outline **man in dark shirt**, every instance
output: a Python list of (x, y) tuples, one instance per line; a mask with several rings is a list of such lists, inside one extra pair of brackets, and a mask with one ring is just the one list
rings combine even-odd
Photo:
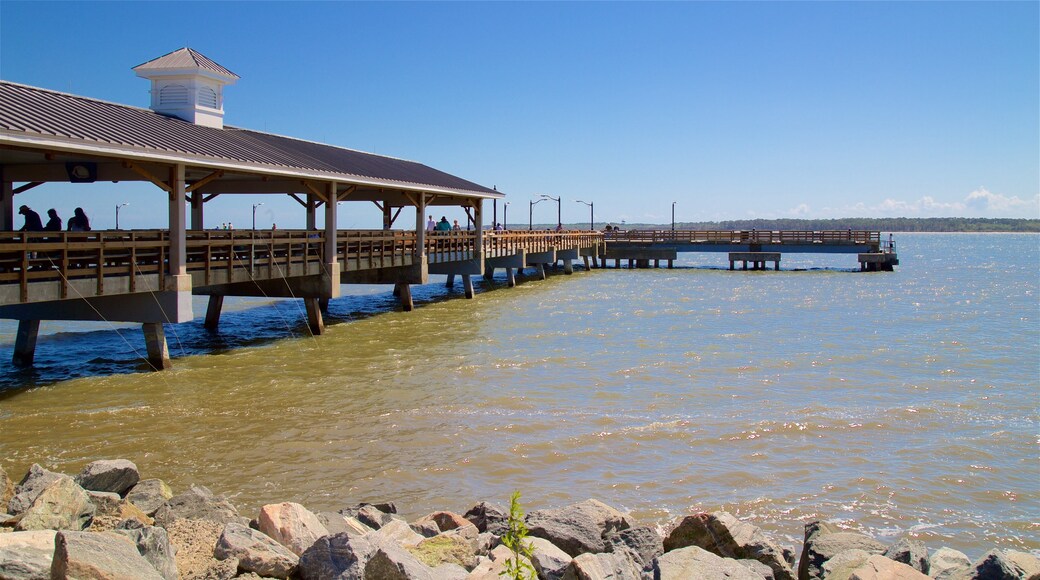
[(23, 215), (25, 219), (25, 223), (19, 231), (27, 231), (32, 232), (39, 231), (43, 231), (43, 223), (38, 213), (32, 210), (27, 205), (22, 205), (19, 210), (19, 214)]

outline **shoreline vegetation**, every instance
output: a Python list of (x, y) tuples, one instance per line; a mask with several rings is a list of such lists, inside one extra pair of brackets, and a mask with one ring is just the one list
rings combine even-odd
[(121, 459), (93, 461), (75, 476), (52, 472), (35, 463), (16, 486), (0, 466), (0, 579), (122, 578), (208, 580), (239, 578), (401, 580), (531, 578), (548, 580), (687, 579), (716, 580), (909, 580), (934, 578), (946, 580), (1040, 579), (1040, 558), (1026, 552), (994, 549), (974, 559), (944, 546), (933, 551), (907, 534), (888, 546), (865, 534), (818, 520), (805, 523), (802, 546), (782, 546), (760, 529), (725, 512), (689, 514), (663, 526), (640, 525), (616, 509), (594, 499), (523, 515), (515, 493), (508, 507), (481, 501), (462, 515), (440, 510), (409, 522), (399, 516), (393, 502), (361, 503), (333, 512), (313, 512), (293, 501), (264, 505), (254, 519), (242, 514), (227, 500), (198, 485), (176, 492), (160, 479), (142, 479), (134, 462)]
[[(852, 218), (830, 219), (759, 219), (693, 222), (675, 222), (676, 230), (719, 230), (723, 231), (755, 229), (765, 231), (829, 231), (853, 229), (899, 233), (924, 232), (939, 233), (1040, 233), (1040, 219), (984, 218)], [(623, 230), (649, 229), (666, 230), (671, 228), (671, 224), (634, 223), (608, 223), (613, 226), (621, 225)], [(564, 224), (565, 229), (586, 229), (589, 221)], [(534, 229), (552, 229), (554, 224), (534, 224)], [(608, 222), (595, 222), (596, 229), (602, 230)], [(511, 229), (526, 229), (523, 224), (512, 223)]]

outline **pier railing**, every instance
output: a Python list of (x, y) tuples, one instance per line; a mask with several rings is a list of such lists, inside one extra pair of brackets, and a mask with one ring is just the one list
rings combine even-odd
[(604, 233), (605, 242), (647, 243), (706, 244), (716, 243), (733, 244), (759, 243), (764, 244), (880, 244), (881, 231), (849, 230), (830, 230), (814, 231), (780, 230), (631, 230), (627, 231), (613, 231)]

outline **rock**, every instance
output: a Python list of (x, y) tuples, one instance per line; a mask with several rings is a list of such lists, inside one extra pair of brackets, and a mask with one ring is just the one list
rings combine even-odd
[(290, 550), (296, 556), (302, 555), (318, 538), (328, 535), (329, 531), (320, 521), (317, 516), (298, 503), (286, 502), (278, 504), (269, 504), (262, 507), (259, 516), (259, 530)]
[(441, 532), (435, 521), (427, 520), (418, 520), (409, 524), (413, 531), (424, 537), (429, 538), (433, 537), (441, 533)]
[(476, 567), (476, 544), (475, 539), (467, 538), (462, 535), (447, 533), (424, 539), (414, 546), (408, 549), (417, 559), (427, 566), (436, 567), (445, 563), (452, 563), (460, 566), (468, 570)]
[[(213, 555), (216, 543), (224, 528), (224, 524), (203, 520), (176, 519), (166, 528), (171, 546), (175, 547), (175, 555), (177, 568), (184, 580), (195, 580), (205, 577), (207, 569), (214, 566), (218, 567), (226, 565), (214, 559)], [(237, 569), (237, 562), (232, 572), (232, 577)]]
[(906, 564), (894, 561), (882, 555), (871, 555), (863, 565), (853, 571), (849, 578), (851, 580), (929, 580), (928, 576)]
[(286, 579), (295, 571), (300, 559), (286, 547), (265, 534), (238, 523), (229, 523), (225, 527), (214, 549), (214, 556), (219, 560), (234, 558), (238, 560), (238, 568), (250, 572), (254, 572), (262, 576)]
[(173, 497), (172, 489), (161, 479), (149, 479), (139, 481), (126, 495), (126, 499), (130, 501), (145, 513), (150, 516), (154, 516), (156, 512), (165, 502)]
[(15, 529), (20, 531), (49, 529), (82, 531), (90, 522), (96, 509), (90, 501), (87, 493), (70, 478), (66, 476), (60, 476), (41, 491), (32, 504), (23, 514)]
[(485, 502), (481, 502), (473, 507), (464, 514), (464, 517), (476, 526), (480, 532), (489, 532), (499, 536), (503, 535), (508, 530), (508, 511), (504, 508), (496, 504)]
[(238, 560), (234, 558), (230, 558), (225, 560), (220, 560), (212, 559), (204, 569), (191, 575), (187, 580), (230, 580), (238, 576), (239, 566)]
[(904, 563), (925, 574), (929, 574), (929, 564), (927, 547), (920, 541), (907, 538), (901, 538), (893, 545), (887, 548), (883, 555), (897, 562)]
[(408, 551), (397, 545), (381, 542), (372, 554), (364, 568), (364, 578), (375, 580), (435, 580), (433, 569), (421, 562)]
[(611, 533), (629, 528), (629, 524), (620, 512), (594, 499), (560, 508), (534, 511), (526, 517), (530, 536), (545, 538), (574, 558), (583, 553), (596, 553), (605, 552), (610, 548), (605, 539)]
[(664, 551), (691, 546), (697, 546), (717, 555), (735, 559), (754, 559), (766, 564), (772, 569), (777, 580), (793, 580), (794, 572), (785, 559), (783, 550), (770, 539), (756, 526), (739, 520), (727, 512), (720, 511), (709, 514), (705, 513), (684, 517), (663, 541)]
[(85, 489), (89, 500), (95, 507), (95, 515), (112, 515), (117, 511), (119, 504), (122, 500), (122, 497), (115, 493), (109, 492), (102, 492), (87, 490)]
[(37, 464), (33, 464), (22, 480), (14, 490), (14, 494), (8, 503), (8, 513), (12, 515), (19, 515), (28, 509), (43, 490), (56, 480), (62, 477), (67, 477), (62, 474), (49, 471)]
[(330, 535), (347, 532), (352, 535), (364, 535), (374, 530), (363, 524), (353, 516), (345, 516), (341, 514), (333, 512), (319, 512), (317, 515), (318, 519), (325, 527)]
[(531, 562), (541, 580), (559, 580), (563, 575), (566, 569), (573, 559), (570, 555), (543, 538), (526, 538), (527, 545), (532, 550)]
[(51, 571), (51, 578), (88, 578), (105, 579), (132, 578), (144, 580), (163, 580), (160, 575), (145, 558), (141, 556), (133, 542), (125, 536), (114, 532), (102, 532), (98, 533), (69, 531), (58, 531), (55, 538), (55, 548)]
[(137, 466), (129, 460), (119, 459), (115, 460), (98, 460), (87, 465), (75, 478), (76, 483), (86, 490), (117, 493), (122, 496), (139, 482), (140, 478)]
[(159, 573), (166, 580), (177, 580), (179, 576), (175, 556), (175, 551), (170, 542), (168, 533), (165, 529), (154, 526), (146, 526), (136, 527), (141, 524), (136, 520), (129, 520), (124, 523), (128, 527), (115, 530), (115, 532), (130, 538), (134, 543), (140, 555), (144, 557)]
[(843, 551), (853, 549), (861, 549), (872, 555), (881, 555), (885, 550), (885, 546), (868, 536), (853, 532), (829, 531), (833, 529), (821, 522), (812, 522), (806, 526), (806, 538), (799, 565), (798, 576), (799, 580), (821, 579), (823, 573), (822, 566), (828, 560)]
[(171, 522), (176, 519), (205, 520), (222, 524), (233, 523), (245, 523), (235, 507), (224, 498), (215, 496), (210, 490), (202, 486), (193, 485), (187, 492), (172, 497), (155, 512), (155, 522), (162, 527), (168, 527)]
[(300, 558), (297, 574), (302, 580), (355, 579), (363, 579), (365, 567), (375, 548), (365, 537), (350, 536), (347, 532), (319, 538)]
[(466, 568), (464, 568), (456, 564), (446, 563), (437, 566), (432, 569), (434, 577), (440, 580), (467, 580), (469, 573)]
[(735, 560), (723, 558), (696, 546), (692, 546), (669, 551), (655, 559), (653, 563), (653, 576), (655, 580), (674, 580), (687, 579), (710, 580), (762, 580), (761, 576), (756, 574), (749, 568), (741, 564)]
[(471, 522), (463, 516), (447, 511), (437, 511), (422, 517), (414, 523), (434, 522), (440, 532), (448, 531), (465, 526), (471, 525)]
[(640, 566), (626, 554), (610, 553), (584, 553), (575, 558), (566, 566), (561, 580), (617, 580), (640, 578)]
[(856, 549), (850, 549), (839, 553), (822, 564), (823, 576), (829, 580), (848, 580), (854, 571), (866, 563), (872, 555), (864, 550)]
[(947, 547), (943, 547), (931, 554), (929, 561), (929, 576), (937, 580), (954, 580), (966, 575), (972, 566), (971, 560), (962, 552)]
[(993, 549), (985, 554), (970, 567), (969, 576), (972, 580), (1015, 580), (1031, 578), (1040, 576), (1040, 559), (1028, 553), (1008, 550)]
[(0, 534), (0, 578), (7, 580), (28, 580), (49, 579), (54, 549), (54, 540), (56, 532), (52, 530), (17, 532)]
[(664, 553), (663, 539), (655, 528), (647, 526), (639, 526), (624, 530), (618, 533), (608, 536), (607, 540), (611, 551), (616, 553), (625, 552), (638, 564), (645, 569), (652, 563), (653, 559)]
[(755, 575), (763, 580), (776, 580), (773, 570), (767, 565), (757, 560), (751, 559), (739, 559), (735, 561), (748, 569)]
[(416, 546), (425, 538), (413, 530), (405, 521), (398, 519), (394, 519), (377, 530), (367, 536), (374, 543), (388, 542), (402, 546)]
[(9, 477), (6, 471), (0, 465), (0, 512), (6, 512), (8, 505), (14, 494), (14, 486), (13, 482)]
[(371, 505), (362, 505), (356, 512), (355, 516), (360, 522), (369, 527), (377, 530), (395, 519), (390, 514), (382, 511)]

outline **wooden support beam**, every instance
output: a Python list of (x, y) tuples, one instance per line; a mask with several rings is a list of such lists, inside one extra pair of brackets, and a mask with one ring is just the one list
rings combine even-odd
[(22, 367), (28, 367), (33, 365), (36, 346), (40, 322), (39, 320), (19, 320), (12, 362), (15, 366)]
[(170, 369), (172, 365), (170, 358), (164, 330), (162, 323), (154, 322), (156, 323), (144, 323), (142, 327), (146, 344), (148, 362), (151, 366), (153, 370), (158, 371)]
[(307, 188), (311, 195), (324, 202), (327, 202), (329, 198), (327, 197), (325, 192), (313, 185), (309, 182), (301, 179), (301, 184), (306, 188)]
[(300, 205), (306, 208), (308, 205), (306, 201), (302, 199), (295, 193), (290, 193), (287, 195), (297, 201)]
[(448, 274), (446, 278), (446, 288), (454, 288), (455, 274)]
[(213, 193), (212, 194), (208, 194), (203, 197), (203, 203), (208, 202), (215, 198), (219, 196), (221, 194)]
[(128, 161), (124, 161), (123, 164), (124, 167), (133, 171), (158, 187), (168, 193), (173, 193), (173, 189), (171, 185), (161, 180), (143, 167), (139, 166), (132, 162)]
[(41, 181), (34, 181), (23, 185), (13, 189), (13, 193), (16, 194), (22, 193), (45, 183)]
[(14, 211), (12, 182), (2, 178), (3, 170), (3, 166), (0, 166), (0, 231), (14, 231)]
[(564, 259), (563, 262), (564, 268), (564, 272), (567, 276), (573, 274), (573, 264), (571, 259)]
[(202, 187), (214, 180), (223, 176), (225, 172), (224, 170), (217, 170), (209, 175), (186, 186), (186, 192), (193, 192), (197, 189)]

